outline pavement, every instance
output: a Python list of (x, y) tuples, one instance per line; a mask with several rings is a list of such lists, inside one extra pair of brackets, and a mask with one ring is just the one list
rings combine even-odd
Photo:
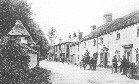
[(53, 84), (139, 84), (139, 80), (131, 79), (130, 79), (124, 75), (122, 75), (119, 73), (111, 73), (111, 69), (107, 69), (99, 67), (98, 66), (96, 71), (90, 70), (84, 70), (82, 67), (80, 70), (80, 67), (76, 65), (70, 64), (64, 63), (66, 64), (64, 64), (60, 62), (55, 62), (43, 60), (44, 61), (40, 61), (40, 67), (50, 70), (51, 70), (52, 74), (50, 78), (50, 80), (52, 83)]

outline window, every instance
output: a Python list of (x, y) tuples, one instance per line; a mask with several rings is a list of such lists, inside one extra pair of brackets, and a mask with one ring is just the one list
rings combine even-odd
[(96, 46), (96, 40), (94, 38), (93, 42), (93, 46)]
[(136, 52), (136, 63), (138, 63), (139, 61), (139, 49), (137, 47)]
[(119, 40), (120, 38), (120, 33), (117, 33), (117, 37), (116, 40)]
[(88, 41), (88, 47), (89, 45), (89, 39)]
[(79, 54), (78, 56), (78, 62), (79, 60)]
[(139, 37), (139, 27), (137, 27), (137, 37)]
[(86, 48), (86, 42), (84, 42), (84, 48)]
[(79, 50), (79, 43), (78, 45), (78, 52)]
[(103, 52), (101, 52), (100, 55), (100, 64), (104, 63), (103, 62)]
[(103, 38), (101, 36), (100, 40), (100, 44), (103, 44)]

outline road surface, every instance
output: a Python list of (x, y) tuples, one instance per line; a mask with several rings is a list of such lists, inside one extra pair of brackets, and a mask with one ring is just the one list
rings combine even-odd
[(109, 69), (99, 68), (98, 67), (96, 71), (90, 70), (84, 70), (79, 68), (79, 66), (71, 64), (66, 64), (68, 63), (63, 64), (60, 62), (51, 62), (44, 60), (40, 62), (40, 67), (45, 68), (52, 71), (52, 74), (50, 78), (52, 83), (53, 84), (139, 84), (139, 80), (131, 79), (128, 78), (124, 75), (120, 75), (120, 73), (111, 73), (111, 70)]

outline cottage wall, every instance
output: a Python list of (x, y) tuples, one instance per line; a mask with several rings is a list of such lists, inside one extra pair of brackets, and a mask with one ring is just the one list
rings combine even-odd
[(30, 57), (29, 67), (30, 69), (36, 67), (37, 63), (36, 59), (37, 61), (37, 54), (29, 53), (31, 54), (28, 54)]

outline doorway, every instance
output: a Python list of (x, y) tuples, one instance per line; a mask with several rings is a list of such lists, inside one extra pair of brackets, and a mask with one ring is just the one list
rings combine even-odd
[(126, 45), (122, 46), (124, 47), (124, 54), (126, 58), (129, 62), (132, 62), (132, 52), (133, 44), (129, 44), (131, 45)]
[(129, 62), (132, 62), (132, 48), (128, 48), (130, 49), (124, 49), (124, 53), (126, 58)]

